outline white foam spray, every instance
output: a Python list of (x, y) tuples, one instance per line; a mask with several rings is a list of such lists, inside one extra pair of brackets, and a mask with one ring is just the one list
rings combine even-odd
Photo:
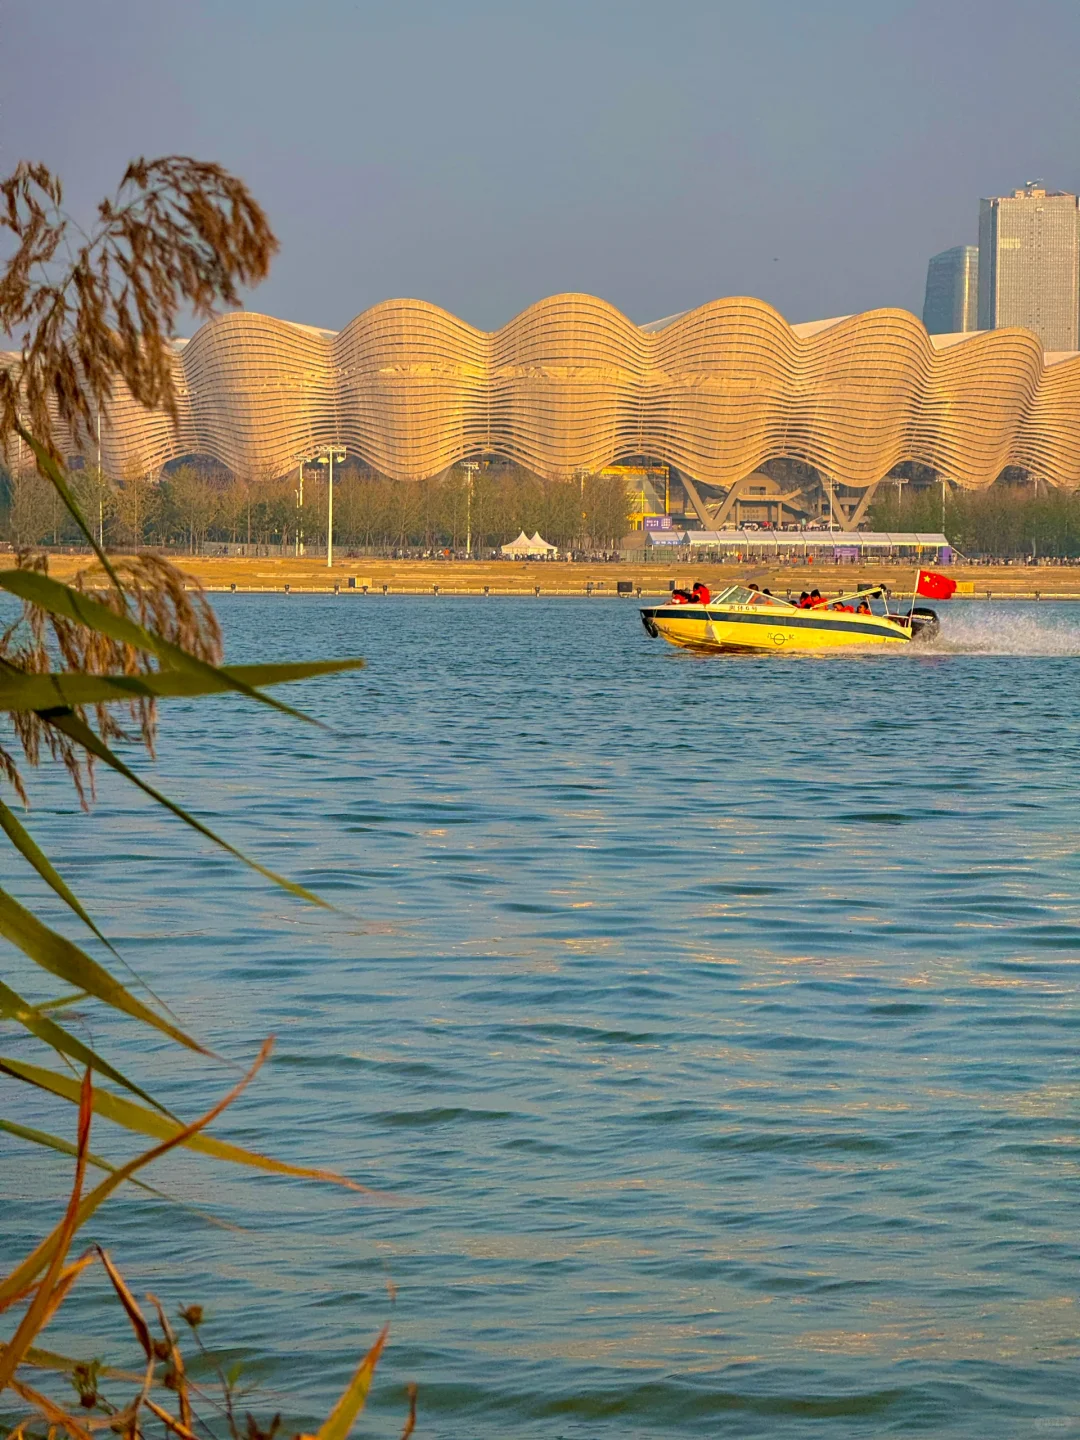
[(921, 649), (941, 653), (1032, 656), (1080, 656), (1080, 603), (1015, 602), (952, 602), (935, 606), (941, 622), (941, 632), (935, 640)]

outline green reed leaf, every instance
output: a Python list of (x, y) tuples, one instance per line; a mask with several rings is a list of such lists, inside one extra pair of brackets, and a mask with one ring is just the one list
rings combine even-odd
[(86, 991), (77, 991), (70, 994), (46, 1001), (39, 1002), (36, 1007), (40, 1012), (50, 1012), (63, 1009), (89, 998)]
[(116, 641), (156, 656), (167, 667), (209, 679), (224, 679), (226, 687), (308, 723), (319, 724), (314, 719), (259, 690), (138, 624), (127, 615), (118, 613), (102, 603), (39, 572), (27, 570), (0, 570), (0, 588), (48, 612), (70, 620)]
[(357, 1417), (364, 1407), (373, 1379), (375, 1370), (387, 1338), (389, 1326), (385, 1325), (371, 1348), (361, 1362), (348, 1386), (313, 1440), (346, 1440)]
[[(77, 1156), (77, 1148), (73, 1143), (53, 1134), (22, 1125), (0, 1118), (0, 1130), (38, 1146), (50, 1149), (73, 1158)], [(118, 1167), (93, 1152), (86, 1151), (86, 1160), (97, 1168), (110, 1173), (115, 1173)], [(158, 1198), (165, 1199), (169, 1198), (161, 1191), (143, 1181), (132, 1178), (130, 1183)]]
[(157, 803), (170, 811), (186, 824), (250, 868), (280, 887), (302, 899), (327, 910), (335, 909), (330, 904), (306, 889), (251, 859), (173, 801), (150, 785), (120, 760), (87, 724), (69, 711), (39, 711), (40, 717), (67, 735), (130, 781)]
[[(77, 1148), (73, 1143), (53, 1134), (0, 1118), (0, 1130), (44, 1148), (51, 1149), (70, 1157), (77, 1157)], [(235, 1233), (243, 1233), (243, 1227), (239, 1226), (189, 1204), (138, 1178), (129, 1177), (129, 1183), (157, 1199), (180, 1208), (197, 1217), (206, 1224)], [(87, 1162), (108, 1173), (115, 1174), (119, 1167), (87, 1150), (86, 1157)]]
[(107, 1077), (159, 1109), (164, 1110), (144, 1089), (129, 1079), (92, 1049), (25, 1000), (0, 980), (0, 1019), (15, 1021), (52, 1049)]
[[(182, 1142), (185, 1148), (219, 1159), (280, 1175), (327, 1181), (369, 1195), (369, 1189), (332, 1171), (289, 1164), (208, 1135), (196, 1134)], [(135, 1133), (161, 1140), (172, 1140), (184, 1127), (170, 1118), (95, 1086), (92, 1099), (93, 1110), (96, 1115)], [(79, 1104), (79, 1082), (63, 1072), (49, 1070), (11, 1057), (0, 1056), (0, 1072), (29, 1083), (73, 1104)]]
[[(128, 972), (152, 997), (164, 1012), (175, 1018), (170, 1008), (146, 983), (119, 953), (96, 925), (14, 813), (0, 800), (0, 825), (14, 844), (39, 874), (112, 953)], [(76, 996), (48, 1003), (37, 1009), (52, 1008), (72, 1003)]]
[(15, 428), (20, 437), (29, 445), (36, 458), (39, 468), (57, 491), (66, 507), (87, 540), (127, 607), (127, 599), (120, 580), (88, 524), (68, 484), (63, 470), (38, 440), (16, 421)]
[(264, 687), (364, 668), (365, 661), (353, 658), (277, 664), (264, 664), (221, 667), (208, 676), (173, 670), (165, 670), (139, 675), (115, 675), (101, 676), (70, 672), (26, 675), (0, 670), (0, 711), (33, 711), (62, 706), (84, 706), (113, 702), (128, 702), (134, 699), (188, 698), (235, 690), (234, 680), (250, 687)]
[(47, 926), (11, 896), (0, 889), (0, 933), (36, 964), (71, 985), (138, 1020), (155, 1028), (188, 1048), (204, 1054), (208, 1052), (180, 1029), (142, 1003), (100, 965), (75, 944)]
[(4, 802), (0, 800), (0, 825), (11, 841), (38, 874), (106, 947), (116, 954), (115, 949), (100, 930), (18, 818)]
[[(43, 1271), (48, 1270), (50, 1280), (72, 1237), (117, 1187), (138, 1171), (178, 1146), (190, 1142), (233, 1102), (251, 1081), (270, 1053), (273, 1041), (269, 1039), (264, 1043), (256, 1060), (247, 1073), (227, 1095), (195, 1122), (185, 1126), (176, 1125), (166, 1139), (125, 1163), (80, 1200), (82, 1173), (96, 1090), (87, 1074), (80, 1088), (80, 1155), (73, 1192), (64, 1218), (43, 1241), (6, 1276), (0, 1279), (0, 1304), (7, 1305), (27, 1289)], [(15, 1336), (0, 1358), (0, 1381), (4, 1370), (13, 1370), (12, 1354), (33, 1319), (35, 1306), (40, 1307), (40, 1299), (36, 1297), (20, 1322)], [(13, 1068), (6, 1064), (0, 1067), (12, 1074)], [(156, 1119), (153, 1112), (144, 1112)]]

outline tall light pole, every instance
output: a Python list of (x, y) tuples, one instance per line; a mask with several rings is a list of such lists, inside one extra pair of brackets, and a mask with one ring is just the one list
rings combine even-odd
[(478, 472), (479, 466), (477, 462), (465, 462), (462, 467), (467, 477), (467, 529), (466, 544), (467, 558), (471, 560), (471, 544), (472, 540), (471, 527), (471, 507), (474, 475)]
[(103, 484), (101, 438), (101, 411), (99, 406), (96, 413), (97, 451), (97, 486), (99, 493), (99, 547), (103, 548)]
[(346, 451), (343, 447), (330, 446), (317, 457), (316, 464), (328, 466), (327, 544), (327, 568), (331, 568), (333, 561), (333, 467), (336, 459), (339, 463), (345, 459)]
[(297, 557), (304, 555), (303, 516), (304, 494), (304, 468), (307, 457), (301, 453), (293, 456), (294, 463), (298, 464), (298, 487), (296, 491), (298, 515), (295, 536), (295, 552)]

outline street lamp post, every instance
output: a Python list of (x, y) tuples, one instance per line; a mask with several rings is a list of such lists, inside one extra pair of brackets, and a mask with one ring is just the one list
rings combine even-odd
[(478, 472), (479, 466), (477, 462), (465, 462), (462, 467), (467, 476), (467, 529), (466, 544), (467, 558), (471, 560), (471, 507), (474, 475)]
[(316, 464), (328, 466), (327, 544), (327, 568), (331, 568), (333, 561), (333, 467), (336, 459), (339, 463), (343, 461), (346, 455), (345, 448), (336, 446), (330, 446), (316, 458)]

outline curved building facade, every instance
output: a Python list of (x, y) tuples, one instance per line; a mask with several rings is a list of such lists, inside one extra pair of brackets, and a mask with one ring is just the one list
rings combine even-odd
[(567, 294), (541, 300), (494, 333), (479, 331), (430, 303), (393, 299), (369, 309), (336, 334), (243, 311), (215, 318), (177, 348), (178, 425), (118, 394), (103, 429), (103, 461), (115, 475), (150, 470), (181, 454), (204, 453), (250, 479), (280, 475), (329, 444), (343, 445), (375, 469), (402, 482), (430, 477), (469, 455), (498, 454), (550, 479), (596, 469), (630, 456), (650, 456), (703, 483), (728, 487), (770, 459), (799, 459), (846, 487), (872, 486), (901, 461), (920, 461), (965, 487), (986, 487), (1009, 465), (1022, 466), (1059, 487), (1080, 486), (1080, 355), (1046, 356), (1034, 335), (1019, 329), (930, 337), (917, 318), (904, 310), (880, 310), (795, 328), (759, 299), (728, 298), (641, 328), (610, 305), (589, 295)]

